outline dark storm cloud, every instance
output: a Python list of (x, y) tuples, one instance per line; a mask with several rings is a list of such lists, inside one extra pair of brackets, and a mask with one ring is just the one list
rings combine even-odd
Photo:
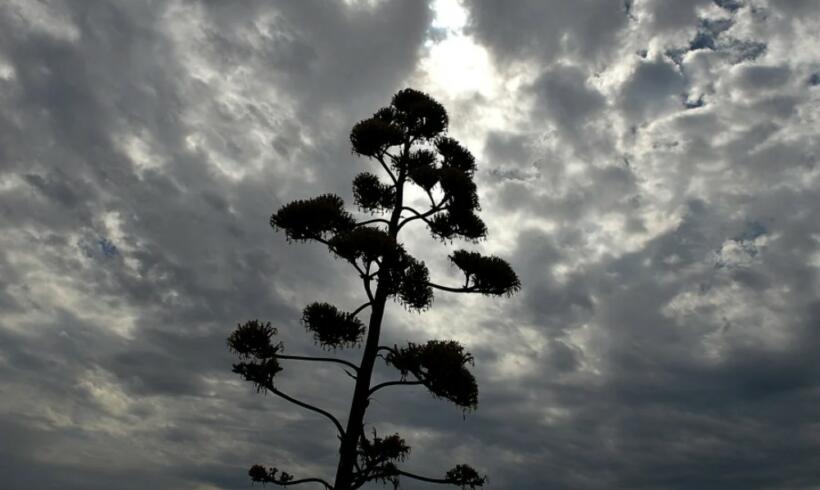
[[(491, 234), (486, 246), (511, 259), (525, 287), (514, 299), (481, 302), (438, 295), (435, 308), (421, 316), (391, 310), (384, 343), (422, 342), (431, 336), (463, 339), (475, 356), (481, 408), (466, 414), (418, 389), (390, 391), (373, 401), (369, 417), (383, 435), (398, 430), (414, 448), (406, 467), (435, 477), (455, 462), (470, 462), (489, 474), (493, 488), (629, 489), (808, 489), (820, 482), (818, 419), (819, 224), (817, 106), (817, 11), (810, 2), (663, 1), (501, 2), (468, 1), (467, 35), (488, 50), (503, 89), (495, 99), (478, 93), (448, 104), (455, 127), (487, 108), (503, 107), (503, 125), (467, 121), (480, 165), (477, 180)], [(417, 70), (428, 49), (460, 33), (430, 26), (433, 13), (424, 2), (14, 2), (0, 6), (0, 445), (0, 477), (9, 489), (159, 488), (208, 490), (246, 487), (249, 464), (277, 465), (298, 476), (329, 475), (338, 449), (329, 422), (252, 391), (232, 375), (224, 339), (236, 323), (254, 318), (273, 321), (289, 353), (319, 352), (298, 322), (302, 305), (317, 300), (357, 307), (353, 277), (318, 246), (289, 246), (266, 225), (271, 211), (289, 200), (331, 191), (349, 197), (350, 179), (366, 165), (349, 154), (350, 124), (372, 113), (409, 79), (426, 82)], [(335, 367), (308, 368), (283, 360), (282, 390), (343, 415), (351, 381)], [(394, 379), (399, 373), (380, 368), (379, 379)]]

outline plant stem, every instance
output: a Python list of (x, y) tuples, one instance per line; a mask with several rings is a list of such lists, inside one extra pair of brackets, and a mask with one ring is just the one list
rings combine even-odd
[[(367, 339), (358, 372), (345, 433), (341, 441), (339, 462), (333, 488), (337, 490), (351, 490), (353, 483), (353, 471), (356, 461), (358, 441), (362, 432), (365, 413), (369, 404), (370, 386), (373, 370), (379, 347), (380, 331), (386, 303), (389, 293), (387, 288), (389, 273), (397, 257), (384, 257), (384, 264), (379, 270), (379, 279), (372, 303)], [(395, 183), (396, 189), (396, 200), (388, 226), (388, 235), (395, 240), (398, 234), (403, 202), (403, 189), (407, 173), (400, 167)], [(404, 160), (409, 151), (411, 142), (407, 140), (404, 145), (403, 151), (399, 158)]]

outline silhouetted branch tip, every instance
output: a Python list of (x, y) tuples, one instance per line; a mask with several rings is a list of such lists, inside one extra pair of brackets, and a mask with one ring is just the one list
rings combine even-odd
[(483, 256), (479, 253), (462, 250), (458, 250), (449, 256), (451, 262), (464, 272), (468, 282), (472, 282), (473, 288), (478, 292), (490, 295), (512, 295), (520, 289), (521, 285), (517, 276), (507, 262), (500, 258), (493, 256)]
[(465, 464), (461, 464), (446, 472), (446, 478), (451, 483), (459, 486), (463, 489), (468, 487), (472, 489), (483, 486), (487, 481), (487, 476), (481, 476), (470, 466)]
[(392, 115), (378, 113), (372, 117), (355, 124), (351, 131), (350, 139), (353, 152), (365, 156), (374, 157), (385, 151), (388, 147), (402, 143), (403, 136), (401, 128), (393, 121)]
[(405, 133), (414, 139), (432, 139), (447, 129), (448, 121), (448, 115), (443, 106), (426, 93), (408, 88), (396, 93), (392, 100), (390, 113), (392, 120), (403, 128)]
[(289, 240), (303, 241), (312, 239), (317, 240), (324, 240), (331, 234), (335, 234), (356, 226), (351, 214), (344, 210), (344, 202), (340, 197), (332, 194), (325, 194), (314, 198), (303, 200), (297, 200), (283, 206), (271, 216), (270, 223), (273, 228), (283, 230)]
[(406, 164), (409, 178), (414, 183), (423, 189), (428, 193), (439, 181), (439, 173), (436, 164), (437, 160), (436, 155), (433, 151), (426, 149), (421, 149), (410, 153), (406, 159)]
[(238, 325), (234, 332), (228, 337), (227, 342), (230, 350), (235, 353), (244, 361), (232, 365), (233, 372), (241, 375), (244, 379), (253, 383), (258, 391), (262, 391), (273, 385), (273, 379), (282, 369), (277, 360), (278, 353), (282, 348), (282, 342), (274, 343), (270, 340), (278, 331), (271, 326), (270, 322), (264, 323), (257, 320), (253, 320)]
[(396, 195), (394, 186), (383, 184), (376, 175), (366, 172), (357, 175), (353, 182), (353, 191), (355, 204), (365, 211), (372, 212), (377, 212), (389, 209), (393, 207), (395, 203)]
[(468, 175), (472, 175), (476, 169), (475, 159), (471, 152), (464, 147), (456, 140), (450, 137), (440, 137), (436, 140), (435, 145), (437, 149), (443, 158), (442, 165), (446, 167), (458, 169)]
[(463, 347), (457, 341), (443, 341), (431, 340), (421, 346), (410, 342), (407, 347), (397, 349), (385, 356), (385, 361), (399, 370), (403, 376), (411, 374), (428, 388), (434, 396), (447, 399), (459, 406), (466, 409), (476, 409), (478, 402), (478, 388), (474, 377), (467, 368), (468, 364), (473, 365), (474, 358), (469, 352), (465, 352)]
[(333, 490), (333, 486), (324, 480), (319, 478), (307, 478), (295, 480), (292, 474), (282, 471), (281, 472), (276, 468), (271, 468), (267, 469), (260, 465), (253, 465), (248, 472), (252, 481), (263, 484), (270, 483), (282, 486), (287, 486), (296, 485), (304, 483), (320, 483), (328, 490)]
[(365, 328), (362, 322), (354, 314), (341, 311), (334, 306), (327, 303), (314, 302), (305, 307), (302, 318), (302, 322), (307, 330), (312, 332), (317, 343), (326, 348), (337, 348), (347, 346), (354, 346), (360, 344)]
[(362, 226), (338, 234), (329, 240), (329, 245), (334, 253), (343, 258), (352, 261), (358, 259), (370, 262), (398, 252), (399, 246), (394, 238), (390, 237), (388, 233), (378, 228)]

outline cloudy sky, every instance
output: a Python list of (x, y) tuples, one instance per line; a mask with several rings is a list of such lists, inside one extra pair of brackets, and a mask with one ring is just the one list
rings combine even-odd
[[(815, 0), (601, 0), (281, 1), (84, 1), (6, 0), (0, 3), (0, 485), (5, 489), (103, 489), (210, 490), (250, 488), (246, 471), (252, 463), (278, 466), (298, 476), (333, 477), (337, 444), (331, 424), (276, 398), (261, 396), (231, 373), (225, 338), (238, 322), (256, 318), (272, 321), (290, 354), (321, 352), (298, 322), (303, 305), (319, 300), (355, 307), (362, 299), (349, 270), (318, 245), (290, 245), (267, 225), (271, 212), (290, 200), (334, 191), (351, 202), (350, 180), (371, 164), (350, 154), (349, 127), (387, 103), (394, 91), (409, 86), (430, 93), (449, 109), (452, 133), (479, 157), (477, 180), (490, 239), (469, 248), (506, 257), (520, 274), (524, 289), (512, 299), (437, 296), (433, 309), (419, 316), (394, 305), (385, 322), (385, 343), (459, 338), (475, 355), (480, 409), (467, 414), (415, 387), (390, 391), (372, 403), (368, 418), (382, 433), (400, 432), (414, 449), (405, 468), (436, 477), (460, 461), (489, 474), (492, 489), (812, 489), (820, 487), (820, 7)], [(338, 368), (289, 363), (279, 378), (282, 389), (344, 416), (352, 383)], [(449, 247), (432, 242), (420, 228), (405, 243), (428, 263), (438, 283), (456, 278), (446, 259)], [(376, 377), (392, 379), (383, 365)], [(429, 488), (411, 481), (404, 488)]]

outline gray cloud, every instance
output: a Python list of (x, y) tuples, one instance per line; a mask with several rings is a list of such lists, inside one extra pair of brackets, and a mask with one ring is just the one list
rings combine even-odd
[[(489, 52), (488, 63), (503, 88), (495, 97), (475, 93), (448, 102), (454, 132), (480, 144), (470, 145), (478, 157), (483, 214), (492, 230), (483, 247), (510, 258), (525, 288), (511, 300), (473, 301), (439, 295), (432, 311), (419, 316), (391, 310), (384, 342), (423, 341), (430, 336), (462, 339), (476, 356), (480, 410), (465, 414), (420, 390), (395, 391), (374, 401), (369, 419), (382, 433), (400, 431), (414, 448), (407, 467), (437, 476), (447, 465), (465, 460), (488, 472), (494, 488), (815, 488), (820, 478), (818, 425), (818, 17), (810, 2), (466, 2), (468, 38)], [(249, 487), (245, 468), (254, 463), (277, 465), (297, 475), (330, 474), (336, 457), (329, 423), (258, 394), (230, 373), (225, 337), (236, 323), (252, 318), (274, 321), (288, 353), (319, 352), (297, 321), (303, 304), (319, 299), (355, 307), (355, 278), (317, 246), (290, 246), (267, 226), (268, 215), (285, 201), (331, 191), (350, 198), (350, 179), (367, 163), (352, 158), (347, 131), (410, 80), (436, 87), (424, 71), (424, 56), (459, 32), (430, 27), (434, 13), (425, 2), (7, 2), (0, 7), (0, 477), (7, 488), (143, 488), (212, 490)], [(349, 380), (335, 368), (312, 369), (290, 362), (282, 375), (282, 389), (345, 413)], [(436, 273), (445, 274), (445, 247), (410, 235), (408, 246), (440, 253), (427, 259)]]
[(502, 63), (522, 58), (535, 58), (542, 62), (549, 63), (564, 54), (580, 61), (603, 61), (610, 53), (617, 35), (627, 22), (627, 9), (620, 2), (572, 1), (563, 0), (547, 2), (531, 1), (508, 4), (490, 0), (477, 0), (465, 2), (470, 11), (470, 32), (487, 45)]
[[(12, 428), (4, 433), (3, 454), (15, 453), (1, 473), (9, 488), (30, 488), (37, 474), (38, 488), (157, 487), (172, 488), (246, 488), (246, 469), (262, 452), (307, 473), (333, 458), (332, 441), (309, 417), (290, 410), (277, 417), (270, 402), (234, 383), (224, 339), (236, 322), (256, 317), (281, 322), (283, 336), (290, 349), (312, 348), (297, 324), (299, 305), (311, 297), (300, 292), (305, 283), (321, 284), (340, 269), (315, 249), (292, 248), (272, 237), (266, 221), (282, 195), (311, 192), (291, 184), (308, 179), (308, 162), (351, 161), (343, 134), (347, 127), (387, 97), (415, 63), (430, 15), (425, 5), (358, 7), (292, 5), (278, 11), (259, 1), (230, 9), (198, 2), (168, 4), (159, 9), (147, 4), (29, 4), (16, 2), (0, 8), (2, 60), (10, 65), (12, 76), (3, 80), (3, 277), (3, 337), (0, 369), (4, 394), (2, 415)], [(327, 165), (321, 179), (345, 190), (356, 168)], [(315, 394), (317, 385), (297, 375), (292, 390)], [(276, 438), (290, 438), (291, 444), (260, 450)], [(317, 434), (316, 440), (297, 443), (306, 430)], [(278, 168), (261, 167), (262, 160), (280, 159)], [(63, 452), (41, 459), (46, 445)], [(99, 243), (115, 246), (118, 253), (102, 253)], [(297, 265), (285, 272), (282, 262)]]
[(632, 120), (641, 121), (649, 117), (656, 117), (662, 113), (680, 106), (680, 97), (684, 94), (686, 85), (684, 78), (673, 64), (660, 58), (654, 60), (640, 62), (623, 85), (620, 99), (623, 113)]

